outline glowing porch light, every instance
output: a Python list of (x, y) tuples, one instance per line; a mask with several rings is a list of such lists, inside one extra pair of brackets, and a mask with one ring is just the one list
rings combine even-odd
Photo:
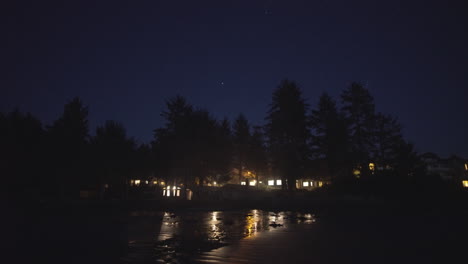
[(268, 180), (268, 184), (269, 186), (273, 186), (274, 184), (274, 180)]
[(303, 186), (305, 187), (309, 187), (309, 182), (303, 182)]
[(145, 184), (149, 184), (149, 181), (145, 181)]
[(216, 186), (217, 184), (216, 180), (215, 182), (214, 180), (213, 185)]
[(468, 188), (468, 180), (463, 180), (462, 183), (463, 187)]

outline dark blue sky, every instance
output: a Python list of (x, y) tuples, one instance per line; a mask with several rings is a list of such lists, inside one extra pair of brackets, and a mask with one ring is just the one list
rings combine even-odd
[(88, 1), (66, 1), (51, 3), (40, 1), (2, 5), (2, 70), (5, 74), (1, 79), (0, 111), (9, 111), (16, 107), (31, 112), (48, 124), (60, 116), (64, 103), (79, 95), (90, 109), (90, 123), (93, 128), (111, 118), (126, 125), (129, 135), (147, 143), (152, 137), (152, 130), (162, 125), (160, 114), (166, 99), (178, 94), (185, 96), (194, 105), (208, 109), (217, 117), (233, 118), (240, 112), (244, 112), (253, 124), (262, 124), (273, 92), (281, 79), (288, 78), (298, 82), (310, 104), (315, 107), (319, 95), (325, 91), (336, 97), (352, 81), (362, 81), (374, 96), (377, 110), (397, 116), (403, 125), (406, 138), (415, 143), (418, 151), (433, 151), (444, 156), (454, 153), (468, 158), (468, 73), (468, 8), (462, 1), (254, 1), (202, 1), (147, 1)]

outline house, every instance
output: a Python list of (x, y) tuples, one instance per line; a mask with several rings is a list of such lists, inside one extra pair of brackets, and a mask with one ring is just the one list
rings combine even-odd
[(442, 158), (435, 154), (430, 152), (428, 152), (421, 155), (420, 158), (424, 162), (426, 169), (428, 175), (432, 175), (440, 177), (440, 179), (447, 181), (451, 181), (458, 184), (462, 184), (463, 187), (468, 187), (468, 160), (461, 158), (457, 156), (453, 155), (448, 158)]

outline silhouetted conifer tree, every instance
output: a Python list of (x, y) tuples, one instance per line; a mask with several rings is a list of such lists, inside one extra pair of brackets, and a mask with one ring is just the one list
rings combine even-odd
[(316, 110), (312, 110), (311, 117), (312, 138), (311, 143), (313, 156), (317, 159), (325, 160), (327, 168), (330, 173), (333, 180), (344, 180), (344, 177), (350, 176), (349, 151), (348, 135), (344, 118), (339, 112), (337, 108), (336, 103), (327, 93), (323, 93), (320, 98)]
[(247, 161), (248, 159), (250, 149), (250, 125), (247, 120), (243, 114), (239, 114), (234, 123), (233, 128), (233, 136), (234, 156), (233, 158), (234, 162), (234, 166), (237, 170), (239, 184), (245, 180), (244, 174), (248, 167)]
[(50, 166), (53, 170), (53, 174), (57, 185), (58, 193), (60, 198), (77, 198), (79, 195), (79, 189), (84, 186), (83, 178), (87, 173), (89, 161), (89, 155), (87, 155), (89, 134), (88, 131), (88, 109), (84, 106), (79, 98), (75, 98), (64, 106), (64, 111), (61, 117), (53, 123), (53, 125), (48, 129), (50, 148), (51, 146)]
[(343, 106), (342, 110), (346, 118), (350, 135), (351, 158), (352, 158), (354, 166), (360, 169), (361, 175), (366, 176), (370, 174), (368, 164), (371, 159), (371, 154), (374, 148), (373, 138), (375, 125), (375, 108), (374, 101), (368, 90), (358, 83), (352, 83), (349, 87), (342, 92), (341, 97)]
[(6, 193), (8, 197), (12, 197), (16, 199), (36, 200), (45, 195), (45, 191), (48, 186), (46, 176), (44, 163), (45, 159), (44, 152), (45, 148), (44, 139), (44, 131), (41, 122), (30, 114), (23, 114), (18, 109), (4, 115), (0, 113), (0, 171), (2, 182), (2, 193)]
[(95, 183), (97, 184), (100, 196), (102, 199), (105, 191), (110, 192), (109, 196), (116, 198), (126, 198), (126, 190), (135, 160), (134, 161), (135, 149), (135, 143), (133, 139), (127, 138), (126, 132), (123, 125), (114, 121), (106, 121), (104, 125), (97, 127), (95, 137), (92, 138), (92, 146), (94, 161), (94, 165), (97, 178)]
[(297, 87), (296, 83), (284, 79), (279, 86), (274, 92), (272, 98), (272, 102), (266, 118), (268, 122), (266, 128), (273, 167), (283, 180), (283, 187), (294, 191), (296, 187), (296, 179), (303, 173), (305, 165), (310, 154), (308, 146), (308, 142), (310, 138), (309, 124), (307, 120), (306, 114), (308, 107), (303, 98), (301, 90)]
[(264, 134), (261, 127), (257, 126), (253, 128), (253, 132), (251, 136), (250, 143), (250, 149), (248, 157), (250, 166), (249, 166), (255, 175), (255, 179), (258, 185), (260, 175), (265, 175), (268, 169), (267, 165), (268, 163), (267, 156), (267, 152), (265, 144)]

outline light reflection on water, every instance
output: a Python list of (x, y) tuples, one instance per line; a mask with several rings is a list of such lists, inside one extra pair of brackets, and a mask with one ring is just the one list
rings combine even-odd
[[(161, 262), (172, 262), (176, 260), (181, 263), (191, 261), (202, 252), (207, 252), (224, 246), (230, 244), (234, 244), (243, 239), (254, 239), (259, 233), (266, 232), (276, 232), (281, 229), (286, 229), (293, 224), (304, 223), (309, 224), (314, 222), (314, 216), (309, 213), (304, 214), (292, 212), (271, 212), (260, 210), (244, 210), (242, 211), (183, 211), (165, 212), (162, 214), (159, 231), (154, 236), (154, 247), (152, 259)], [(140, 257), (148, 258), (148, 255)]]

